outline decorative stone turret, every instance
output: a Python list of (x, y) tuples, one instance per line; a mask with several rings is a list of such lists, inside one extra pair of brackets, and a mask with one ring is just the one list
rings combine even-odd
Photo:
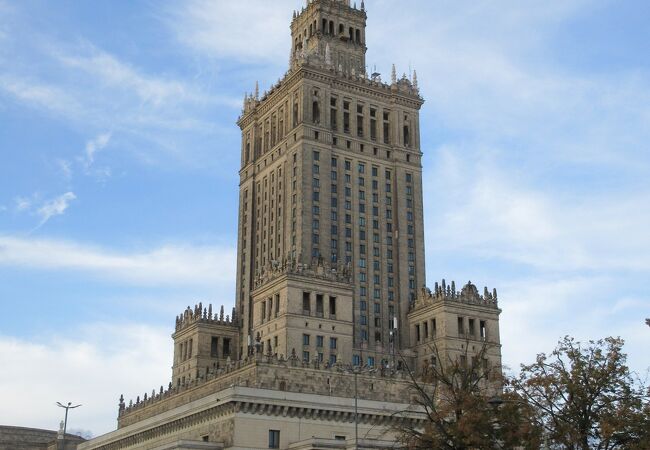
[(182, 314), (176, 317), (175, 333), (173, 334), (174, 348), (173, 383), (178, 385), (199, 377), (222, 366), (228, 359), (238, 357), (239, 339), (239, 331), (238, 320), (234, 307), (231, 315), (225, 315), (224, 306), (220, 307), (219, 313), (214, 312), (211, 304), (206, 307), (199, 303), (193, 308), (188, 306)]
[(176, 327), (175, 329), (177, 332), (197, 322), (209, 324), (215, 324), (227, 326), (236, 326), (236, 311), (234, 307), (232, 310), (232, 315), (226, 315), (224, 318), (224, 308), (222, 305), (219, 314), (213, 313), (212, 304), (208, 305), (208, 307), (204, 308), (202, 303), (198, 303), (193, 309), (188, 306), (182, 314), (176, 317)]

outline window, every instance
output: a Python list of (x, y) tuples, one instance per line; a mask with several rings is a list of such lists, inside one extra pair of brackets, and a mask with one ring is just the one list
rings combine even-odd
[(322, 348), (324, 344), (324, 337), (322, 336), (317, 336), (316, 345), (318, 348)]
[(309, 351), (303, 351), (303, 361), (305, 362), (309, 362), (310, 360), (310, 355)]
[(218, 357), (218, 337), (214, 337), (214, 335), (211, 339), (211, 357)]
[(479, 331), (480, 339), (483, 341), (487, 340), (487, 328), (486, 321), (482, 321), (481, 319), (480, 324)]
[(330, 315), (335, 316), (336, 314), (336, 297), (329, 296), (329, 301)]
[(459, 317), (457, 318), (458, 326), (458, 335), (462, 335), (461, 336), (465, 334), (464, 331), (464, 319), (463, 317)]
[(330, 349), (337, 349), (337, 338), (330, 338)]
[(330, 354), (329, 363), (331, 365), (335, 365), (337, 361), (337, 355), (333, 354), (331, 356)]
[(470, 318), (468, 321), (468, 325), (469, 331), (470, 336), (474, 337), (475, 335), (476, 330), (475, 329), (475, 320)]
[(361, 364), (361, 359), (359, 355), (355, 354), (354, 356), (353, 354), (353, 365), (356, 366), (360, 366)]
[(320, 153), (317, 151), (313, 151), (313, 157), (314, 161), (319, 161), (319, 159)]
[(373, 367), (375, 366), (375, 358), (370, 356), (369, 356), (367, 360), (368, 366)]
[(269, 430), (269, 448), (280, 448), (280, 431), (278, 430)]
[(310, 293), (308, 292), (303, 292), (303, 312), (306, 314), (310, 314), (310, 308), (311, 310), (310, 303)]

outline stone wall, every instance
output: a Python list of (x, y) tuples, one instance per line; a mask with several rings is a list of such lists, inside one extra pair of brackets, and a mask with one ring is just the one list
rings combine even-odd
[[(343, 368), (336, 366), (331, 368), (303, 363), (297, 360), (279, 360), (273, 357), (257, 355), (249, 360), (235, 364), (229, 369), (224, 369), (217, 374), (206, 379), (195, 380), (190, 384), (170, 389), (152, 398), (142, 401), (120, 411), (117, 428), (122, 428), (234, 386), (240, 386), (289, 392), (355, 398), (354, 375)], [(375, 370), (363, 370), (358, 374), (357, 391), (359, 399), (401, 403), (409, 399), (409, 379), (407, 374), (398, 371), (394, 372)]]

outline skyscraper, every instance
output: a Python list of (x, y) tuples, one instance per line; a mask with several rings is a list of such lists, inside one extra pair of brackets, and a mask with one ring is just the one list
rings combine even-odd
[[(286, 355), (294, 349), (305, 356), (322, 353), (313, 345), (300, 345), (301, 329), (267, 327), (281, 313), (299, 316), (323, 313), (329, 303), (328, 285), (306, 274), (325, 273), (338, 279), (340, 292), (335, 309), (349, 308), (351, 315), (327, 314), (328, 326), (340, 326), (333, 337), (347, 340), (344, 334), (349, 328), (350, 351), (343, 363), (378, 363), (387, 358), (394, 346), (409, 346), (409, 333), (405, 326), (410, 304), (415, 300), (417, 289), (425, 284), (422, 184), (419, 114), (423, 101), (419, 94), (416, 75), (397, 77), (394, 67), (390, 83), (383, 83), (379, 74), (366, 73), (366, 15), (364, 2), (358, 10), (346, 0), (314, 0), (294, 16), (291, 25), (292, 45), (288, 71), (282, 80), (261, 96), (258, 91), (246, 97), (244, 110), (238, 123), (242, 131), (237, 287), (237, 308), (246, 342), (252, 342), (259, 336), (272, 350)], [(301, 281), (279, 283), (271, 290), (263, 288), (287, 268), (294, 273), (298, 267), (304, 275)], [(264, 307), (273, 316), (262, 321)]]
[(398, 77), (394, 66), (388, 82), (366, 71), (366, 12), (363, 0), (358, 9), (347, 0), (307, 0), (305, 8), (294, 13), (291, 25), (292, 42), (288, 71), (268, 92), (247, 94), (238, 124), (242, 130), (236, 304), (230, 315), (199, 303), (175, 318), (173, 375), (170, 384), (128, 403), (120, 396), (118, 430), (79, 446), (81, 450), (148, 449), (170, 450), (247, 448), (322, 449), (394, 449), (397, 421), (423, 428), (426, 416), (411, 406), (412, 380), (432, 368), (452, 363), (501, 370), (498, 296), (485, 288), (482, 295), (470, 281), (457, 291), (454, 283), (436, 282), (431, 290), (425, 287), (423, 212), (419, 112), (422, 105), (416, 74)]

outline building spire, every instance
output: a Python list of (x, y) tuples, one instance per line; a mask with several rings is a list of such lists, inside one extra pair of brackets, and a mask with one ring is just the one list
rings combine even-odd
[(260, 82), (256, 81), (255, 89), (255, 93), (254, 96), (255, 100), (259, 100), (259, 83)]
[(412, 82), (413, 86), (415, 89), (419, 89), (418, 83), (417, 72), (416, 70), (413, 70), (413, 75)]
[(395, 64), (392, 65), (391, 79), (391, 83), (393, 84), (397, 83), (397, 74)]

